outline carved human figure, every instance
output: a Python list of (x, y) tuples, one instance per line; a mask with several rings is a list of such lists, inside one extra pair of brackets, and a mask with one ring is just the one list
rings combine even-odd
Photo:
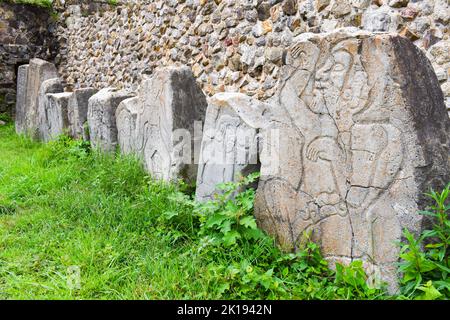
[[(321, 48), (312, 42), (300, 42), (291, 49), (290, 60), (290, 72), (283, 85), (279, 97), (279, 103), (287, 116), (292, 122), (286, 126), (298, 132), (286, 136), (291, 137), (296, 136), (300, 138), (300, 161), (297, 173), (280, 174), (267, 184), (263, 184), (261, 193), (270, 192), (278, 196), (265, 198), (291, 199), (273, 203), (265, 202), (266, 210), (273, 210), (272, 214), (291, 239), (279, 239), (295, 247), (303, 231), (311, 230), (324, 249), (326, 257), (335, 258), (370, 257), (374, 252), (367, 244), (372, 232), (372, 222), (377, 220), (377, 210), (373, 208), (376, 201), (393, 180), (401, 162), (401, 143), (398, 130), (387, 124), (378, 124), (369, 116), (378, 106), (369, 104), (369, 82), (362, 63), (357, 53), (359, 44), (357, 39), (345, 40), (327, 44)], [(292, 138), (280, 140), (282, 148), (292, 142)], [(299, 177), (298, 181), (292, 182), (291, 174)], [(284, 202), (290, 204), (284, 207), (279, 204)], [(339, 239), (329, 235), (338, 234)]]
[[(296, 44), (288, 51), (271, 112), (270, 129), (276, 128), (280, 130), (279, 151), (281, 155), (277, 171), (269, 171), (271, 159), (264, 151), (273, 145), (264, 142), (261, 154), (261, 177), (255, 203), (255, 214), (261, 227), (276, 237), (281, 246), (289, 250), (297, 248), (304, 231), (310, 231), (313, 239), (321, 245), (322, 252), (330, 262), (349, 262), (355, 259), (362, 259), (367, 271), (376, 274), (389, 283), (391, 292), (396, 286), (396, 264), (399, 252), (394, 243), (400, 241), (404, 227), (413, 232), (420, 232), (422, 219), (416, 212), (426, 207), (421, 195), (431, 187), (440, 189), (450, 178), (448, 159), (450, 122), (447, 117), (438, 81), (425, 57), (410, 43), (401, 37), (383, 34), (375, 35), (360, 31), (339, 30), (326, 34), (302, 34), (295, 39)], [(418, 67), (409, 69), (412, 62)]]

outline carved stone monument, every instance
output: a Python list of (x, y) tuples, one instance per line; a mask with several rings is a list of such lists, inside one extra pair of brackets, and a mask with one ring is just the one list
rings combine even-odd
[(28, 68), (26, 86), (26, 99), (24, 108), (25, 114), (25, 125), (18, 129), (23, 129), (22, 133), (27, 133), (33, 136), (37, 135), (39, 128), (38, 105), (39, 107), (39, 94), (42, 83), (47, 80), (57, 78), (58, 76), (56, 68), (52, 63), (39, 59), (31, 59)]
[(120, 91), (113, 88), (106, 88), (101, 90), (89, 99), (88, 108), (88, 117), (89, 133), (92, 146), (106, 152), (115, 152), (117, 145), (117, 134), (116, 118), (115, 116), (118, 105), (125, 99), (132, 97), (130, 93), (126, 91)]
[(47, 111), (46, 109), (47, 117), (47, 130), (43, 132), (43, 140), (47, 142), (48, 141), (56, 139), (59, 136), (63, 134), (67, 134), (69, 129), (68, 108), (69, 101), (73, 93), (67, 92), (59, 93), (47, 94)]
[(49, 137), (49, 124), (50, 126), (48, 115), (49, 101), (47, 95), (53, 93), (60, 93), (64, 91), (64, 89), (60, 79), (55, 77), (54, 79), (50, 79), (43, 82), (40, 88), (38, 100), (38, 117), (39, 125), (38, 136), (40, 140), (48, 141)]
[(15, 121), (16, 133), (25, 133), (26, 129), (26, 110), (27, 88), (27, 81), (29, 64), (25, 65), (18, 66), (17, 79), (17, 87), (16, 104)]
[(197, 164), (201, 137), (196, 137), (194, 130), (196, 123), (201, 126), (204, 120), (207, 104), (206, 98), (197, 84), (190, 68), (173, 66), (156, 69), (151, 77), (147, 77), (142, 81), (139, 95), (139, 103), (136, 120), (136, 153), (143, 158), (147, 171), (156, 178), (169, 181), (183, 178), (189, 181), (195, 181), (197, 174)]
[(389, 283), (392, 291), (396, 283), (396, 265), (400, 251), (394, 242), (401, 240), (403, 227), (417, 233), (421, 230), (423, 222), (418, 212), (427, 204), (421, 195), (431, 187), (440, 188), (450, 181), (450, 121), (447, 116), (439, 83), (428, 60), (410, 41), (399, 36), (340, 30), (330, 34), (302, 34), (287, 53), (287, 63), (273, 108), (269, 128), (280, 130), (279, 150), (282, 156), (274, 167), (265, 151), (268, 146), (263, 143), (261, 155), (261, 176), (254, 211), (261, 227), (273, 235), (284, 248), (290, 250), (297, 248), (305, 232), (312, 232), (312, 238), (320, 244), (324, 255), (330, 261), (349, 262), (353, 259), (362, 259), (369, 271)]
[(81, 88), (75, 90), (70, 98), (68, 108), (69, 129), (69, 133), (72, 138), (79, 139), (89, 140), (89, 136), (87, 126), (88, 102), (91, 97), (98, 91), (92, 88)]
[(268, 109), (267, 105), (244, 94), (238, 93), (219, 93), (209, 99), (203, 134), (197, 180), (196, 198), (200, 201), (212, 200), (215, 194), (220, 191), (215, 188), (220, 183), (236, 181), (239, 177), (259, 170), (258, 157), (258, 133), (265, 123), (263, 115)]
[(139, 97), (134, 97), (122, 101), (119, 105), (116, 112), (116, 119), (118, 134), (118, 142), (122, 153), (127, 155), (132, 154), (136, 154), (136, 123), (138, 111), (139, 103)]

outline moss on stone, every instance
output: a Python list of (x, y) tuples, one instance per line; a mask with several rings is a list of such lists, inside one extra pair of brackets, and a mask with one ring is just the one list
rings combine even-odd
[(53, 0), (9, 0), (9, 2), (19, 4), (25, 4), (37, 6), (47, 8), (52, 8)]

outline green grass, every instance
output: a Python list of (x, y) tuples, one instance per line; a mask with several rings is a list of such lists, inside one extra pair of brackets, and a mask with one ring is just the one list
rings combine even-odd
[[(175, 188), (159, 183), (151, 183), (133, 159), (125, 158), (114, 159), (110, 157), (97, 155), (81, 160), (75, 157), (56, 159), (50, 147), (14, 135), (12, 126), (0, 128), (0, 298), (37, 299), (43, 298), (56, 299), (77, 298), (98, 299), (109, 298), (116, 299), (139, 298), (147, 299), (200, 297), (208, 291), (208, 283), (196, 279), (203, 267), (196, 260), (184, 255), (186, 245), (172, 246), (165, 238), (157, 237), (152, 226), (154, 220), (166, 207), (165, 197)], [(80, 290), (72, 291), (67, 287), (67, 268), (71, 266), (79, 266), (81, 270), (82, 285)]]
[[(0, 299), (268, 299), (387, 299), (382, 290), (369, 288), (365, 282), (365, 274), (357, 263), (336, 273), (329, 270), (316, 245), (311, 243), (297, 254), (284, 254), (276, 247), (272, 239), (263, 234), (253, 239), (256, 229), (252, 215), (252, 201), (254, 194), (250, 191), (242, 194), (237, 202), (226, 201), (221, 204), (201, 206), (191, 200), (184, 185), (167, 184), (149, 179), (135, 158), (103, 155), (90, 151), (85, 143), (64, 138), (49, 144), (41, 144), (15, 134), (12, 124), (0, 128)], [(80, 288), (70, 286), (71, 272), (74, 266), (80, 270)]]

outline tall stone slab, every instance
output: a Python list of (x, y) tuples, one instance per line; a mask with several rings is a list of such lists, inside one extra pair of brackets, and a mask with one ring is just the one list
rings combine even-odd
[(61, 81), (59, 78), (55, 78), (44, 81), (41, 85), (38, 98), (38, 121), (39, 125), (38, 132), (38, 138), (42, 140), (48, 139), (49, 133), (49, 121), (48, 114), (49, 102), (47, 94), (56, 93), (60, 93), (64, 91), (64, 89)]
[(15, 121), (16, 133), (21, 134), (26, 133), (26, 106), (27, 90), (27, 86), (28, 70), (29, 66), (27, 63), (26, 65), (22, 65), (18, 67), (17, 76), (17, 87), (16, 104)]
[(25, 120), (24, 133), (28, 133), (32, 136), (37, 136), (39, 129), (39, 119), (38, 115), (39, 99), (39, 94), (42, 83), (47, 80), (56, 78), (58, 77), (57, 70), (54, 64), (48, 62), (40, 59), (31, 59), (29, 64), (27, 77), (25, 111)]
[(64, 93), (47, 94), (47, 118), (48, 124), (47, 129), (48, 130), (44, 131), (43, 140), (46, 142), (56, 139), (61, 135), (68, 134), (69, 126), (68, 109), (69, 101), (73, 93), (67, 92), (62, 92)]
[(295, 43), (288, 51), (281, 84), (273, 107), (280, 111), (272, 116), (269, 127), (280, 130), (280, 152), (283, 156), (277, 166), (271, 165), (271, 159), (263, 150), (268, 147), (263, 144), (261, 155), (261, 177), (256, 197), (255, 214), (261, 227), (274, 236), (285, 249), (297, 249), (304, 232), (311, 232), (314, 240), (320, 243), (324, 255), (330, 261), (348, 262), (354, 259), (362, 259), (370, 273), (389, 283), (392, 291), (396, 285), (396, 266), (400, 250), (394, 243), (401, 240), (403, 227), (419, 233), (424, 222), (418, 212), (427, 204), (422, 194), (432, 188), (441, 188), (450, 181), (450, 121), (447, 116), (441, 89), (429, 61), (410, 41), (399, 36), (341, 30), (330, 34), (303, 34), (295, 39)]
[(263, 128), (265, 124), (264, 114), (268, 111), (269, 106), (244, 94), (238, 93), (218, 93), (208, 100), (208, 107), (204, 126), (197, 180), (196, 199), (200, 201), (212, 200), (215, 194), (220, 192), (216, 186), (221, 183), (237, 181), (241, 176), (245, 176), (253, 172), (259, 171), (258, 152), (258, 137), (259, 129)]
[(197, 136), (194, 128), (197, 123), (200, 128), (204, 121), (207, 105), (206, 97), (198, 86), (190, 68), (173, 66), (171, 67), (159, 68), (154, 71), (153, 75), (143, 80), (139, 94), (139, 109), (136, 122), (137, 152), (144, 160), (146, 169), (156, 178), (166, 180), (174, 180), (183, 178), (191, 182), (195, 182), (197, 174), (199, 147), (201, 140), (201, 135)]
[(120, 103), (124, 100), (132, 97), (132, 94), (126, 91), (120, 91), (113, 88), (106, 88), (101, 90), (89, 99), (88, 108), (88, 122), (90, 139), (93, 147), (106, 152), (115, 152), (118, 142), (117, 137), (118, 135), (116, 121), (116, 111)]
[(70, 98), (68, 107), (69, 133), (72, 138), (77, 139), (89, 140), (89, 137), (87, 125), (88, 103), (89, 99), (98, 91), (93, 88), (81, 88), (74, 90)]
[(120, 103), (116, 111), (116, 119), (118, 134), (118, 140), (120, 151), (124, 154), (128, 155), (132, 154), (136, 155), (136, 125), (137, 117), (139, 106), (139, 97), (134, 97), (125, 100)]

